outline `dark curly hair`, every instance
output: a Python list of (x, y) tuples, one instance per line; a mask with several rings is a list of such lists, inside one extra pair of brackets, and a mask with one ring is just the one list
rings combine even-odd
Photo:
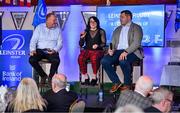
[(88, 20), (88, 25), (87, 23), (86, 30), (88, 30), (89, 32), (90, 28), (90, 20), (93, 19), (97, 24), (97, 29), (100, 29), (100, 23), (98, 18), (94, 16), (91, 16)]

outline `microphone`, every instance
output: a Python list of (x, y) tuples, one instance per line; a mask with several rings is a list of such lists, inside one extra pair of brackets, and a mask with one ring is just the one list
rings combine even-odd
[(87, 28), (83, 31), (88, 32), (88, 29)]
[[(88, 31), (88, 29), (85, 29), (84, 32), (86, 34)], [(84, 34), (81, 33), (80, 36), (83, 36)]]
[(112, 43), (110, 43), (110, 50), (112, 50)]

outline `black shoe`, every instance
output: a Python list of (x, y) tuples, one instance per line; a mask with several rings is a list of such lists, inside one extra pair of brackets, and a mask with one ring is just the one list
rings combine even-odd
[(81, 85), (90, 85), (89, 78), (84, 80), (86, 81), (85, 82), (81, 82)]
[(48, 79), (48, 83), (51, 87), (52, 80), (52, 77), (49, 77)]
[(41, 85), (46, 84), (46, 82), (47, 76), (43, 76), (42, 78), (41, 76), (41, 80), (40, 84), (43, 84)]
[(90, 85), (90, 81), (89, 78), (87, 79), (85, 79), (85, 85)]
[(97, 85), (97, 77), (96, 79), (92, 79), (91, 82), (92, 87), (93, 86)]

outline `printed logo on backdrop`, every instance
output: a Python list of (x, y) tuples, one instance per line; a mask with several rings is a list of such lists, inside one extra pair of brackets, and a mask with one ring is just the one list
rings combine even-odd
[(28, 12), (11, 12), (11, 17), (12, 15), (13, 20), (16, 30), (21, 30), (25, 20)]
[(85, 24), (87, 25), (89, 17), (94, 16), (96, 16), (96, 12), (94, 11), (82, 11), (81, 13), (83, 17)]
[(32, 30), (3, 30), (2, 35), (2, 47), (0, 50), (0, 59), (2, 59), (2, 61), (0, 63), (1, 67), (0, 68), (0, 73), (2, 78), (0, 80), (1, 84), (9, 86), (17, 86), (21, 79), (25, 77), (32, 77), (32, 69), (28, 61), (29, 57), (28, 52), (29, 54), (29, 45), (32, 34)]
[[(8, 36), (3, 39), (3, 42), (2, 40), (3, 46), (2, 47), (7, 49), (10, 50), (19, 50), (24, 46), (25, 40), (24, 36), (20, 34), (12, 34)], [(19, 55), (21, 54), (17, 54), (15, 55)], [(0, 54), (1, 56), (1, 52)], [(11, 53), (10, 55), (12, 55)]]
[(44, 10), (44, 7), (42, 3), (39, 7), (38, 12), (38, 17), (41, 19), (45, 19), (46, 17), (46, 11), (48, 10)]
[(172, 16), (173, 12), (173, 10), (169, 10), (165, 12), (165, 29), (167, 25), (168, 25), (169, 21)]
[(58, 20), (58, 24), (62, 30), (63, 29), (64, 29), (65, 24), (68, 19), (70, 12), (68, 11), (53, 11), (55, 14)]

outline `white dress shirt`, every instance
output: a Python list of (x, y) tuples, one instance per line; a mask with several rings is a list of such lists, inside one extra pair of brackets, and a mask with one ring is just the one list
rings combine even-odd
[(130, 21), (129, 23), (124, 26), (123, 25), (120, 33), (119, 40), (118, 49), (117, 47), (118, 50), (127, 49), (129, 47), (128, 40), (128, 34), (131, 23)]
[(147, 96), (137, 90), (133, 90), (138, 93), (144, 97), (145, 97)]
[(61, 31), (59, 27), (53, 28), (50, 29), (46, 27), (46, 23), (41, 23), (43, 24), (38, 25), (35, 30), (31, 39), (30, 44), (30, 51), (32, 51), (38, 49), (43, 49), (47, 48), (55, 50), (57, 53), (62, 47), (62, 38)]

